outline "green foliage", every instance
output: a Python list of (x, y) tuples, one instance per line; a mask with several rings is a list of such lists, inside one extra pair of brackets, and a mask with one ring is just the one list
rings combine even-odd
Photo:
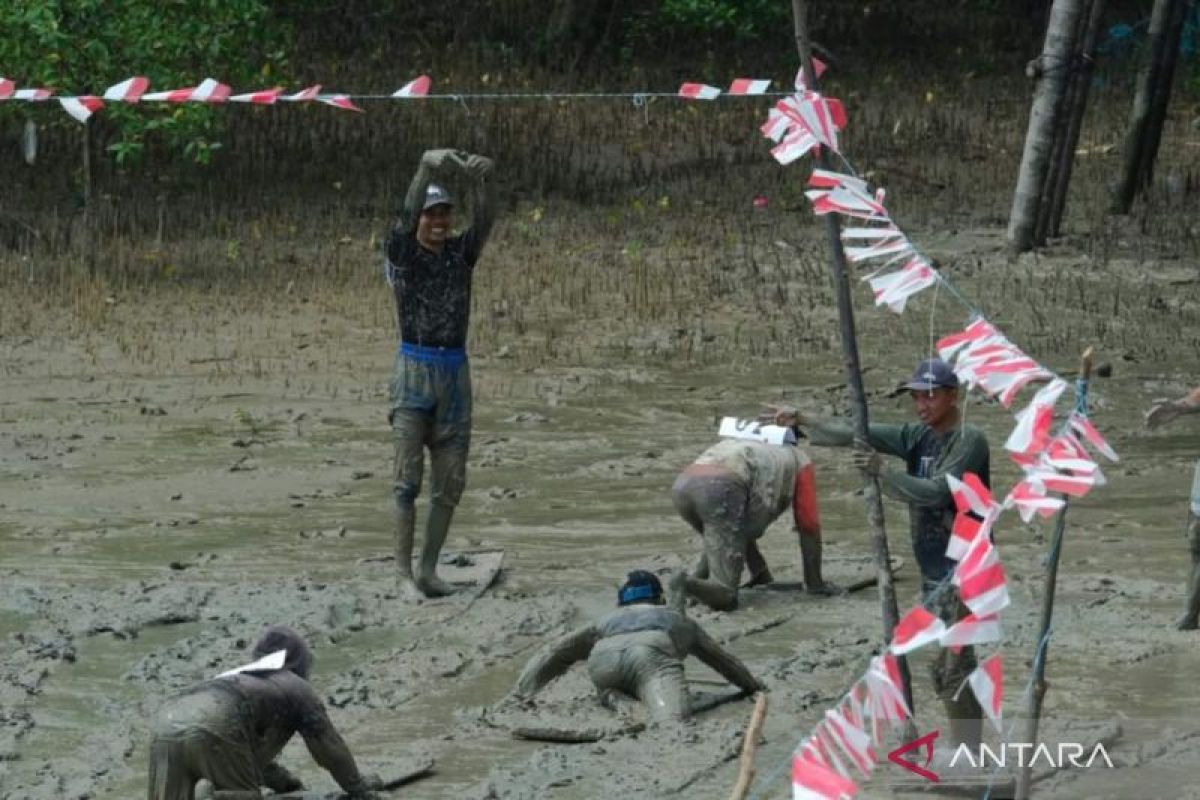
[[(270, 3), (258, 0), (105, 0), (5, 0), (0, 3), (0, 73), (22, 86), (51, 88), (66, 94), (101, 94), (108, 86), (137, 74), (150, 78), (152, 91), (194, 86), (209, 75), (238, 89), (255, 89), (270, 84), (286, 65), (286, 48), (291, 37), (288, 27), (273, 16)], [(102, 113), (105, 124), (113, 126), (114, 140), (107, 148), (119, 164), (135, 160), (145, 152), (148, 136), (205, 164), (218, 147), (220, 117), (204, 104), (130, 106), (111, 102)], [(11, 103), (4, 113), (28, 113), (29, 108), (23, 103)], [(77, 124), (64, 114), (53, 118), (63, 124)]]
[(662, 0), (658, 7), (657, 14), (662, 23), (679, 27), (703, 34), (731, 36), (741, 40), (753, 39), (780, 25), (790, 25), (790, 4), (776, 0)]

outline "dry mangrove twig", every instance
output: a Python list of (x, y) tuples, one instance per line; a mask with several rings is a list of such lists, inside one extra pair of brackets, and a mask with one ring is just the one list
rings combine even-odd
[(730, 800), (744, 800), (754, 778), (754, 760), (758, 746), (758, 742), (764, 722), (767, 705), (765, 693), (759, 692), (756, 697), (755, 707), (745, 734), (742, 748), (738, 778), (730, 796)]

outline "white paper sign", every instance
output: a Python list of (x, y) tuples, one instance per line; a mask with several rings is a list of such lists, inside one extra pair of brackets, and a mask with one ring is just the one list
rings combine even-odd
[(761, 423), (752, 419), (741, 419), (733, 417), (724, 417), (720, 423), (719, 436), (727, 438), (734, 438), (755, 441), (775, 445), (795, 444), (796, 439), (793, 429), (772, 424)]
[(217, 676), (219, 678), (231, 676), (243, 673), (275, 671), (283, 668), (286, 661), (287, 652), (285, 649), (276, 651), (251, 663), (222, 673)]

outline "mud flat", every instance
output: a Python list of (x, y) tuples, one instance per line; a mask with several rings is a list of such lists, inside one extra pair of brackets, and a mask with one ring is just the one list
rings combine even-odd
[[(843, 408), (837, 361), (821, 342), (791, 342), (787, 359), (753, 338), (764, 330), (788, 331), (789, 313), (710, 299), (696, 308), (717, 321), (704, 332), (581, 320), (556, 332), (572, 355), (548, 358), (540, 331), (480, 344), (475, 362), (477, 417), (469, 483), (448, 550), (505, 550), (504, 569), (490, 589), (410, 606), (396, 597), (390, 565), (390, 446), (383, 395), (393, 342), (389, 319), (350, 290), (347, 297), (269, 305), (218, 300), (119, 296), (101, 325), (53, 324), (0, 337), (0, 715), (0, 796), (7, 798), (129, 798), (144, 794), (148, 715), (168, 694), (239, 663), (261, 625), (287, 622), (311, 639), (317, 658), (314, 681), (357, 756), (386, 777), (434, 761), (434, 774), (399, 791), (396, 796), (435, 798), (717, 797), (731, 788), (749, 701), (724, 702), (679, 732), (650, 729), (596, 707), (580, 669), (553, 684), (530, 708), (505, 699), (525, 659), (543, 642), (610, 607), (625, 569), (679, 567), (697, 547), (673, 512), (666, 492), (678, 469), (712, 440), (716, 413), (752, 414), (764, 400), (790, 398), (827, 411)], [(1075, 251), (1014, 265), (1002, 280), (996, 234), (938, 243), (1008, 333), (1056, 368), (1070, 370), (1082, 341), (1096, 338), (1116, 374), (1095, 384), (1096, 417), (1123, 459), (1105, 470), (1110, 485), (1072, 507), (1051, 646), (1047, 725), (1122, 723), (1123, 736), (1111, 750), (1116, 770), (1067, 770), (1039, 783), (1039, 797), (1188, 796), (1194, 784), (1200, 698), (1194, 689), (1197, 634), (1173, 631), (1188, 555), (1182, 532), (1200, 429), (1183, 420), (1161, 435), (1140, 431), (1140, 411), (1151, 398), (1195, 383), (1195, 288), (1172, 286), (1169, 271), (1115, 264), (1095, 270)], [(757, 771), (781, 779), (760, 797), (785, 797), (787, 754), (861, 671), (879, 645), (878, 600), (870, 589), (830, 601), (785, 591), (750, 590), (737, 614), (690, 611), (735, 649), (772, 689)], [(1006, 518), (998, 533), (1014, 603), (1006, 613), (1007, 712), (1016, 712), (1033, 650), (1047, 530)], [(816, 450), (829, 579), (848, 584), (869, 570), (866, 526), (852, 468), (844, 454)], [(908, 404), (883, 397), (927, 346), (930, 308), (926, 299), (901, 319), (863, 307), (864, 355), (876, 418), (904, 418)], [(991, 434), (997, 484), (1008, 485), (1016, 474), (998, 452), (1012, 419), (1002, 408), (971, 402), (967, 416)], [(766, 537), (764, 551), (779, 582), (800, 580), (794, 538), (782, 523)], [(921, 654), (914, 659), (919, 728), (942, 725)], [(282, 757), (318, 794), (336, 789), (295, 741)], [(884, 764), (863, 791), (868, 798), (919, 792)], [(589, 734), (568, 745), (513, 736), (538, 725)], [(887, 518), (895, 552), (908, 555), (905, 510), (890, 503)], [(697, 694), (725, 691), (701, 665), (688, 665)], [(903, 608), (917, 595), (910, 566), (897, 585)], [(1119, 315), (1099, 326), (1100, 310), (1119, 289)], [(1032, 285), (1046, 298), (1036, 310), (1024, 298)], [(1168, 320), (1152, 298), (1170, 297)], [(810, 318), (829, 313), (817, 296)]]

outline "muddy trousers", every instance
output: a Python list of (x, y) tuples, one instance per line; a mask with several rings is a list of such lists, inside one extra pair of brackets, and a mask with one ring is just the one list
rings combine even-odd
[(771, 514), (757, 502), (743, 480), (732, 474), (714, 474), (692, 475), (685, 472), (675, 482), (672, 488), (672, 500), (679, 515), (703, 538), (703, 554), (692, 577), (687, 580), (687, 591), (712, 608), (719, 610), (731, 610), (737, 607), (739, 586), (743, 570), (748, 564), (752, 579), (766, 572), (767, 566), (756, 544), (773, 519)]
[(588, 662), (589, 675), (602, 697), (612, 694), (636, 697), (644, 704), (651, 719), (657, 722), (678, 722), (690, 718), (690, 703), (683, 666), (680, 660), (653, 646), (642, 644), (632, 644), (624, 648), (593, 653)]
[(148, 800), (194, 800), (196, 782), (206, 778), (213, 786), (216, 797), (225, 800), (255, 800), (260, 797), (263, 778), (248, 744), (231, 742), (206, 731), (196, 730), (168, 736), (155, 736), (150, 748)]
[[(1193, 630), (1200, 626), (1200, 518), (1194, 510), (1189, 513), (1187, 533), (1188, 543), (1191, 556), (1191, 568), (1187, 588), (1184, 612), (1177, 624), (1178, 629)], [(1200, 464), (1197, 464), (1197, 472), (1200, 473)]]
[[(981, 741), (983, 711), (971, 688), (966, 681), (977, 665), (973, 647), (965, 646), (956, 653), (951, 648), (944, 648), (939, 651), (931, 667), (932, 684), (936, 694), (943, 703), (950, 726), (950, 738), (953, 746), (964, 743), (973, 748)], [(946, 588), (934, 602), (932, 610), (949, 626), (971, 613), (953, 589)]]

